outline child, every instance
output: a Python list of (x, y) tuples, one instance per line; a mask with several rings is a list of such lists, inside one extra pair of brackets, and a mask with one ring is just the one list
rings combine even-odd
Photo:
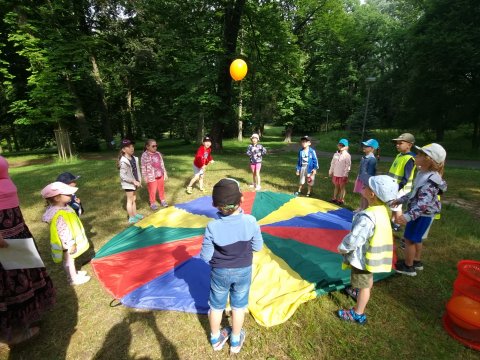
[(58, 263), (63, 260), (63, 266), (68, 276), (71, 285), (80, 285), (88, 282), (90, 278), (85, 271), (77, 271), (75, 265), (74, 259), (83, 254), (89, 248), (89, 244), (82, 224), (79, 218), (73, 209), (68, 205), (71, 200), (71, 196), (78, 190), (78, 188), (67, 185), (62, 182), (55, 182), (46, 186), (41, 192), (42, 197), (47, 200), (48, 206), (41, 220), (50, 224), (50, 240), (53, 262)]
[(332, 182), (334, 186), (334, 193), (331, 202), (340, 205), (344, 205), (344, 200), (346, 193), (345, 187), (348, 182), (348, 176), (351, 166), (351, 157), (348, 152), (348, 148), (349, 144), (347, 139), (340, 139), (337, 145), (338, 151), (334, 155), (332, 159), (331, 164), (329, 171), (329, 176), (332, 177)]
[(207, 136), (203, 138), (203, 143), (198, 149), (195, 156), (193, 164), (194, 175), (188, 185), (186, 190), (187, 194), (192, 194), (192, 188), (193, 184), (197, 181), (199, 182), (199, 187), (200, 191), (204, 192), (204, 175), (206, 170), (206, 166), (210, 163), (215, 163), (211, 155), (211, 138)]
[(362, 190), (362, 196), (368, 200), (368, 208), (354, 215), (351, 232), (344, 238), (338, 248), (344, 259), (343, 268), (351, 266), (351, 287), (358, 290), (356, 306), (350, 309), (342, 309), (338, 311), (338, 315), (342, 320), (365, 324), (367, 320), (365, 311), (373, 284), (373, 273), (390, 272), (392, 268), (393, 250), (393, 238), (388, 211), (385, 204), (395, 199), (398, 187), (396, 181), (387, 175), (372, 176), (364, 181), (365, 185)]
[[(209, 320), (211, 331), (211, 344), (215, 351), (221, 350), (230, 336), (231, 353), (239, 353), (245, 340), (245, 332), (242, 328), (244, 320), (245, 311), (248, 305), (248, 299), (252, 273), (252, 267), (253, 251), (260, 251), (263, 245), (263, 240), (257, 220), (252, 216), (244, 214), (240, 206), (243, 201), (243, 197), (238, 182), (232, 179), (222, 179), (214, 186), (212, 196), (213, 206), (218, 208), (218, 219), (212, 221), (207, 225), (200, 255), (202, 259), (211, 265), (211, 282), (209, 300), (210, 309), (209, 314)], [(220, 328), (223, 313), (229, 294), (232, 311), (232, 327)]]
[(306, 196), (309, 197), (311, 193), (312, 186), (314, 185), (315, 175), (318, 168), (318, 161), (316, 153), (311, 147), (311, 139), (307, 136), (303, 136), (301, 139), (301, 144), (302, 148), (298, 154), (298, 159), (296, 169), (296, 175), (299, 176), (299, 186), (298, 191), (293, 194), (299, 196), (300, 195), (304, 184), (307, 183), (308, 188)]
[(134, 144), (131, 140), (125, 139), (121, 141), (121, 149), (118, 157), (117, 166), (120, 171), (121, 188), (126, 192), (126, 208), (128, 215), (128, 223), (133, 224), (144, 218), (144, 216), (137, 213), (136, 204), (136, 189), (141, 187), (141, 178), (138, 158), (134, 156)]
[(152, 139), (148, 139), (145, 144), (143, 153), (141, 157), (141, 167), (142, 177), (146, 180), (149, 196), (150, 208), (157, 211), (158, 207), (155, 200), (157, 191), (158, 188), (158, 192), (161, 206), (168, 207), (168, 203), (165, 199), (164, 188), (164, 183), (168, 178), (167, 173), (161, 153), (157, 151), (157, 142)]
[(441, 206), (439, 197), (447, 188), (447, 184), (442, 178), (444, 170), (444, 163), (446, 156), (446, 151), (440, 144), (432, 143), (421, 148), (417, 146), (416, 165), (419, 170), (415, 178), (412, 191), (394, 202), (396, 204), (403, 204), (407, 203), (407, 212), (397, 218), (397, 222), (402, 225), (406, 225), (404, 234), (405, 246), (405, 260), (397, 263), (395, 272), (410, 276), (416, 276), (416, 270), (423, 270), (423, 264), (421, 260), (422, 243), (436, 214), (440, 214)]
[(259, 142), (259, 135), (255, 133), (251, 137), (251, 144), (248, 146), (246, 154), (250, 157), (250, 167), (252, 172), (253, 180), (251, 187), (254, 187), (257, 191), (261, 189), (260, 180), (260, 172), (262, 165), (262, 156), (267, 154), (267, 149), (257, 142)]
[[(76, 176), (69, 172), (64, 172), (57, 177), (56, 181), (61, 182), (70, 186), (75, 187), (76, 187), (77, 183), (76, 182), (80, 177), (81, 176)], [(80, 198), (77, 197), (76, 194), (72, 194), (71, 199), (71, 200), (68, 205), (74, 210), (79, 217), (84, 213), (84, 209), (82, 204)]]
[[(360, 166), (357, 178), (355, 182), (354, 192), (361, 194), (364, 185), (361, 179), (376, 175), (377, 160), (374, 154), (375, 150), (377, 150), (379, 146), (378, 140), (373, 139), (369, 139), (369, 140), (362, 142), (362, 149), (365, 155), (361, 159)], [(355, 211), (356, 212), (361, 211), (367, 208), (368, 204), (367, 200), (361, 196), (360, 205)]]
[[(398, 193), (397, 198), (400, 198), (411, 191), (415, 169), (415, 155), (411, 150), (412, 146), (414, 145), (415, 139), (413, 135), (409, 133), (403, 133), (397, 138), (392, 140), (396, 145), (397, 150), (399, 153), (394, 160), (389, 170), (388, 175), (394, 178), (398, 184)], [(392, 226), (394, 231), (399, 231), (400, 227), (396, 220), (398, 217), (402, 215), (402, 204), (391, 208), (392, 212)]]

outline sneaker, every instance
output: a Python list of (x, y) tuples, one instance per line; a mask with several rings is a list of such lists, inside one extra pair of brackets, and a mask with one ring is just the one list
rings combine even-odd
[(144, 218), (144, 216), (140, 214), (137, 213), (135, 216), (135, 218), (139, 219), (140, 220)]
[(138, 222), (139, 220), (138, 218), (134, 216), (135, 217), (131, 217), (128, 219), (128, 223), (130, 224), (134, 224)]
[(167, 201), (166, 200), (162, 200), (161, 202), (161, 206), (166, 207), (168, 207), (169, 206)]
[(295, 191), (293, 195), (295, 196), (299, 196), (300, 194), (298, 191), (296, 193)]
[(70, 281), (70, 285), (81, 285), (87, 283), (91, 278), (91, 277), (87, 275), (85, 276), (78, 276), (73, 279)]
[(225, 327), (220, 330), (220, 334), (218, 338), (214, 339), (210, 339), (211, 343), (212, 346), (214, 351), (218, 351), (222, 350), (224, 345), (230, 336), (231, 332), (231, 327)]
[(206, 191), (205, 188), (200, 188), (198, 189), (202, 192), (205, 192)]
[(414, 260), (413, 265), (413, 266), (416, 271), (420, 271), (424, 269), (422, 261), (420, 261)]
[(246, 334), (246, 332), (242, 329), (240, 333), (240, 340), (237, 342), (235, 342), (231, 341), (230, 346), (231, 344), (230, 353), (236, 354), (239, 353), (242, 347), (245, 340)]
[(340, 318), (341, 319), (345, 321), (355, 322), (361, 325), (362, 325), (366, 324), (367, 320), (367, 318), (365, 314), (357, 314), (354, 309), (353, 307), (350, 309), (342, 309), (338, 310), (337, 314)]
[(192, 194), (192, 187), (190, 186), (189, 185), (186, 189), (186, 193), (188, 194)]
[(256, 191), (260, 191), (261, 190), (261, 186), (259, 185), (258, 184), (255, 188)]
[(337, 204), (340, 205), (344, 205), (345, 203), (345, 201), (343, 200), (337, 200)]
[(334, 203), (332, 204), (337, 204), (337, 199), (333, 198), (328, 202)]
[(150, 205), (150, 208), (155, 211), (156, 210), (158, 210), (158, 208), (157, 204), (154, 204)]
[(77, 270), (77, 275), (80, 276), (87, 276), (87, 272), (85, 271), (79, 270), (78, 272)]
[(312, 194), (308, 193), (307, 192), (306, 197), (310, 197), (311, 195)]
[(414, 266), (408, 266), (404, 263), (406, 262), (397, 262), (395, 271), (400, 274), (406, 275), (409, 276), (416, 276), (417, 274), (415, 270)]
[(344, 290), (352, 299), (357, 300), (359, 290), (358, 288), (354, 288), (350, 286), (348, 288), (347, 286)]

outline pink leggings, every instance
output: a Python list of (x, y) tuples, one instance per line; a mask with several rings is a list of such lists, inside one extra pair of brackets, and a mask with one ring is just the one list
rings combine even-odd
[(163, 176), (159, 178), (154, 179), (156, 180), (155, 181), (147, 183), (147, 187), (149, 195), (149, 200), (151, 205), (155, 203), (155, 199), (157, 190), (158, 188), (159, 197), (160, 201), (161, 201), (165, 199), (164, 188), (164, 178)]

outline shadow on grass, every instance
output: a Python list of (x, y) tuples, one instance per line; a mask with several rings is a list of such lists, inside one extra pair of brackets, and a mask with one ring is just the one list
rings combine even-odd
[(133, 357), (128, 355), (133, 336), (131, 328), (131, 325), (138, 322), (152, 330), (155, 335), (163, 359), (170, 359), (175, 360), (180, 358), (175, 346), (165, 337), (158, 327), (153, 312), (150, 311), (146, 312), (131, 312), (119, 323), (113, 326), (108, 333), (101, 348), (92, 359), (98, 360), (109, 359), (124, 359), (147, 360), (151, 357)]

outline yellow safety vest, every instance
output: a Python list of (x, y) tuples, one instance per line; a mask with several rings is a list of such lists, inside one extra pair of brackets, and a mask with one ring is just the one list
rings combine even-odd
[[(408, 161), (414, 157), (410, 154), (399, 153), (396, 157), (389, 170), (388, 175), (392, 177), (399, 183), (400, 183), (402, 179), (405, 174), (405, 166)], [(414, 177), (415, 167), (414, 166), (405, 186), (403, 188), (405, 191), (407, 193), (411, 191)]]
[(393, 235), (390, 223), (390, 218), (386, 206), (382, 205), (369, 206), (365, 211), (370, 216), (375, 219), (375, 228), (373, 236), (369, 241), (369, 245), (367, 249), (365, 262), (366, 266), (366, 270), (373, 273), (388, 272), (392, 271), (393, 251)]
[(75, 212), (69, 212), (65, 210), (58, 210), (54, 216), (50, 224), (50, 241), (52, 254), (52, 258), (55, 263), (61, 263), (63, 256), (63, 248), (61, 240), (58, 233), (56, 224), (58, 216), (62, 216), (70, 231), (76, 244), (77, 250), (71, 257), (76, 258), (85, 252), (89, 247), (89, 243), (85, 233), (84, 227)]

